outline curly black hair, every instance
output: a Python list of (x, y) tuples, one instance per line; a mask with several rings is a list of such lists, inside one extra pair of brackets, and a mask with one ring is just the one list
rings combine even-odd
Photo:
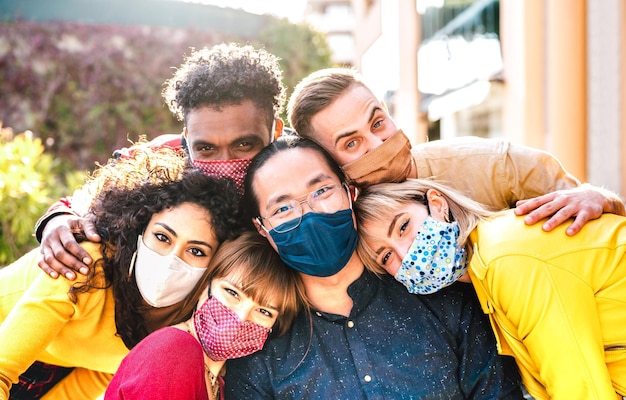
[(286, 91), (282, 81), (282, 73), (277, 57), (262, 49), (256, 49), (249, 45), (241, 46), (234, 43), (229, 43), (192, 51), (170, 79), (165, 82), (162, 94), (165, 101), (172, 112), (181, 121), (186, 122), (188, 111), (206, 106), (218, 109), (227, 105), (237, 105), (246, 100), (252, 100), (256, 107), (264, 112), (267, 117), (268, 127), (280, 115), (286, 98)]
[[(144, 322), (143, 313), (146, 309), (134, 279), (129, 279), (129, 270), (133, 254), (137, 248), (137, 239), (144, 231), (154, 214), (184, 203), (191, 203), (206, 209), (209, 214), (214, 232), (219, 243), (233, 239), (241, 234), (239, 207), (239, 197), (235, 185), (229, 180), (210, 177), (195, 169), (188, 167), (183, 157), (169, 150), (157, 151), (142, 149), (135, 152), (131, 158), (120, 160), (113, 165), (107, 165), (99, 170), (96, 179), (99, 188), (90, 207), (90, 211), (102, 240), (101, 251), (103, 257), (100, 261), (103, 267), (107, 287), (112, 287), (115, 301), (115, 315), (117, 332), (130, 349), (148, 334)], [(75, 285), (69, 295), (96, 287), (93, 275), (84, 285)]]

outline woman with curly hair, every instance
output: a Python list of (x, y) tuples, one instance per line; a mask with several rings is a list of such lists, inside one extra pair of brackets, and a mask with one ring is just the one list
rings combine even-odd
[[(75, 281), (50, 279), (37, 265), (38, 248), (0, 271), (0, 399), (26, 399), (47, 398), (61, 399), (94, 398), (102, 394), (124, 356), (141, 340), (156, 329), (184, 321), (189, 318), (206, 283), (209, 262), (222, 242), (237, 237), (241, 232), (238, 213), (238, 195), (232, 182), (209, 177), (194, 169), (186, 169), (186, 159), (168, 150), (153, 152), (147, 149), (136, 152), (130, 157), (108, 164), (97, 170), (83, 192), (91, 194), (88, 213), (102, 239), (101, 243), (82, 242), (82, 246), (94, 260), (90, 274)], [(57, 376), (48, 376), (47, 371), (53, 371)]]

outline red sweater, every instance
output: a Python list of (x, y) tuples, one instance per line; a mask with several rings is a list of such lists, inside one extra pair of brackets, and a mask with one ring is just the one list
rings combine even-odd
[[(105, 392), (105, 400), (208, 400), (205, 378), (203, 351), (199, 342), (188, 333), (172, 327), (165, 327), (154, 332), (141, 341), (124, 359)], [(222, 400), (224, 390), (220, 390), (220, 396)], [(220, 377), (220, 383), (223, 389), (223, 382)]]

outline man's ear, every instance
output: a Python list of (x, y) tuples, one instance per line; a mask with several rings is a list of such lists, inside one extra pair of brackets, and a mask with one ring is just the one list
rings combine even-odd
[(273, 136), (273, 140), (277, 140), (278, 138), (282, 136), (284, 126), (284, 122), (280, 118), (276, 118), (275, 120)]
[(267, 237), (267, 233), (263, 226), (261, 225), (257, 219), (258, 218), (252, 218), (252, 222), (255, 227), (261, 236), (266, 237)]

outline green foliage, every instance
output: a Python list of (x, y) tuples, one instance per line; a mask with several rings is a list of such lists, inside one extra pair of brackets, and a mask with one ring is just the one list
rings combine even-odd
[[(332, 66), (331, 55), (331, 50), (323, 33), (314, 30), (305, 24), (292, 24), (286, 19), (281, 19), (265, 27), (253, 44), (257, 47), (264, 47), (268, 51), (280, 58), (280, 64), (283, 71), (283, 81), (288, 89), (288, 97), (292, 92), (294, 87), (300, 80), (314, 71)], [(282, 116), (284, 122), (288, 122), (285, 111)]]
[(34, 138), (31, 132), (25, 132), (14, 136), (11, 128), (3, 128), (0, 123), (0, 266), (6, 265), (38, 245), (33, 235), (34, 226), (39, 216), (43, 215), (51, 203), (62, 195), (69, 192), (68, 187), (76, 187), (82, 180), (82, 174), (78, 172), (67, 172), (67, 166), (57, 161), (50, 154), (44, 154), (44, 146), (39, 138)]
[(128, 145), (128, 139), (135, 140), (141, 133), (151, 138), (166, 133), (179, 133), (182, 127), (163, 104), (160, 94), (163, 82), (171, 76), (173, 66), (179, 65), (191, 46), (203, 47), (213, 45), (219, 37), (213, 33), (204, 32), (197, 34), (182, 35), (174, 29), (132, 26), (91, 25), (65, 22), (39, 23), (19, 21), (0, 23), (0, 68), (3, 77), (0, 83), (0, 108), (0, 119), (18, 131), (31, 130), (44, 140), (48, 151), (56, 156), (70, 160), (77, 169), (91, 169), (96, 161), (105, 163), (114, 150)]
[(316, 69), (330, 66), (330, 51), (322, 34), (304, 25), (294, 25), (285, 20), (273, 18), (259, 18), (260, 32), (252, 37), (235, 37), (214, 30), (188, 29), (155, 26), (85, 24), (70, 22), (32, 22), (26, 21), (0, 22), (0, 120), (17, 131), (31, 130), (41, 137), (48, 153), (70, 161), (77, 170), (93, 169), (94, 162), (104, 163), (114, 151), (143, 135), (149, 140), (162, 134), (181, 132), (182, 124), (173, 117), (161, 98), (162, 84), (190, 52), (190, 48), (209, 47), (217, 43), (232, 41), (251, 44), (264, 48), (280, 57), (287, 87), (291, 88), (306, 75)]

